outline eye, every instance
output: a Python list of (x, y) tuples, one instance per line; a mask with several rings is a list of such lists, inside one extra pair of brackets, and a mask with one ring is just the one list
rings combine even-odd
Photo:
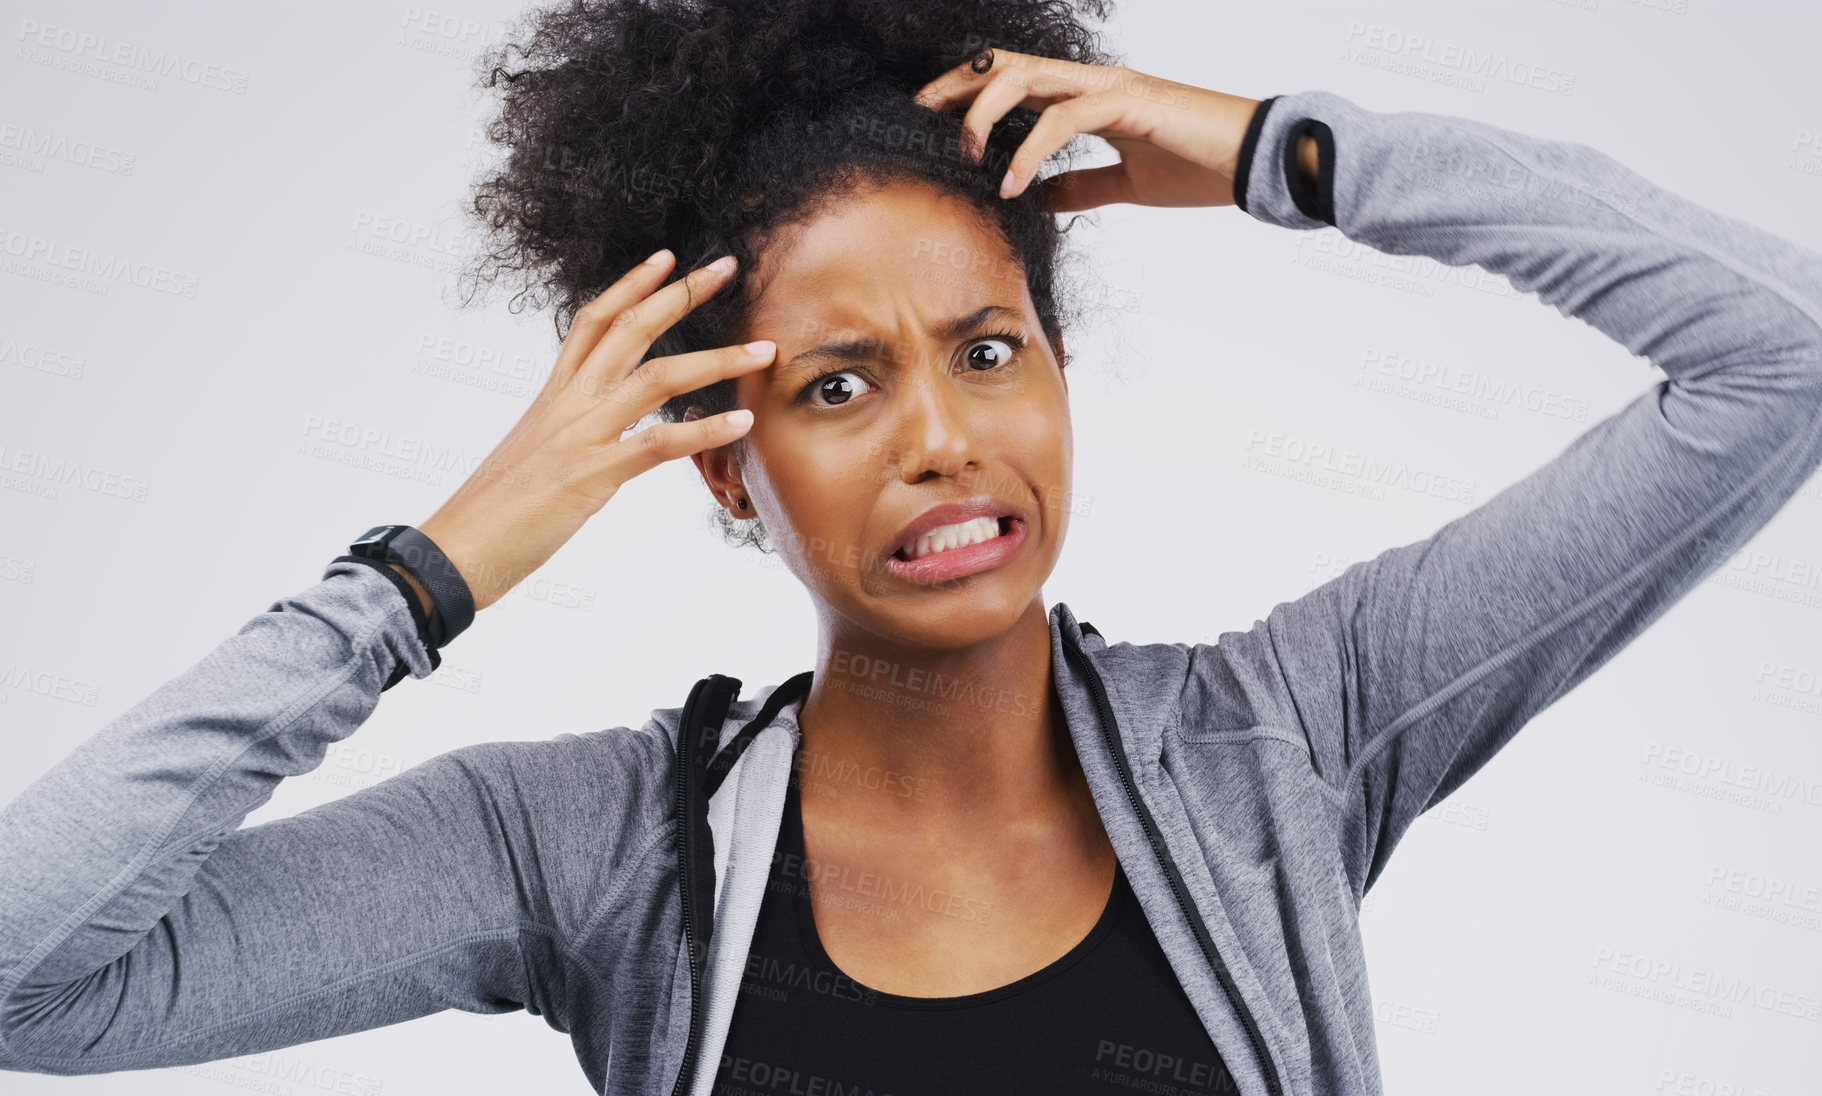
[[(849, 369), (826, 372), (808, 381), (797, 396), (797, 402), (822, 407), (838, 406), (873, 389), (872, 383), (861, 371)], [(1028, 342), (1024, 336), (1013, 332), (1003, 331), (972, 339), (964, 345), (963, 361), (972, 372), (981, 373), (1001, 370), (1014, 361)]]
[(865, 383), (858, 372), (851, 370), (843, 370), (825, 373), (808, 382), (800, 395), (800, 399), (810, 400), (813, 395), (820, 395), (826, 397), (827, 401), (823, 406), (838, 405), (861, 393), (855, 386), (855, 382), (843, 378), (856, 378)]
[(978, 371), (985, 371), (1008, 364), (1020, 349), (1025, 346), (1025, 338), (1007, 331), (972, 340), (965, 349), (964, 360), (969, 367)]

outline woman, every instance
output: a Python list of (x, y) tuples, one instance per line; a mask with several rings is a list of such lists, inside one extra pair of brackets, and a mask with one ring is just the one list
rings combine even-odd
[[(572, 322), (542, 394), (479, 472), (417, 530), (451, 562), (350, 554), (90, 740), (0, 812), (0, 1067), (68, 1075), (199, 1062), (372, 1028), (446, 1009), (534, 1012), (571, 1037), (593, 1087), (613, 1093), (1104, 1091), (1374, 1093), (1380, 1084), (1357, 907), (1413, 819), (1472, 775), (1531, 717), (1599, 667), (1772, 517), (1822, 459), (1822, 257), (1661, 190), (1595, 150), (1433, 114), (1379, 114), (1325, 91), (1249, 100), (1109, 64), (1060, 4), (582, 4), (541, 15), (504, 78), (506, 163), (478, 198), (501, 242), (496, 269), (525, 272)], [(1379, 250), (1484, 266), (1653, 360), (1669, 377), (1534, 473), (1423, 541), (1391, 549), (1213, 645), (1112, 643), (1040, 591), (1066, 535), (1072, 452), (1053, 214), (1117, 203), (1227, 206), (1288, 229), (1335, 228)], [(433, 671), (439, 647), (548, 557), (637, 473), (688, 455), (734, 530), (774, 544), (810, 593), (821, 629), (812, 669), (740, 701), (738, 681), (714, 676), (639, 727), (465, 747), (296, 817), (240, 829), (245, 814), (359, 728), (390, 684)], [(1033, 184), (1045, 158), (1082, 132), (1107, 138), (1123, 162)], [(621, 437), (654, 410), (667, 422)]]

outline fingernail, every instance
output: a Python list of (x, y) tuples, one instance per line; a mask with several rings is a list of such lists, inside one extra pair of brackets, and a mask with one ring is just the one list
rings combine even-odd
[(748, 409), (737, 409), (727, 413), (726, 418), (730, 425), (737, 427), (749, 426), (753, 419), (753, 412)]
[(999, 193), (1000, 197), (1005, 198), (1009, 196), (1015, 184), (1015, 175), (1013, 170), (1009, 169), (1002, 180)]
[(727, 255), (717, 260), (709, 265), (709, 269), (723, 273), (733, 270), (736, 264), (736, 258), (732, 255)]
[(645, 265), (661, 265), (671, 253), (669, 248), (662, 248), (656, 252), (645, 260)]
[(753, 355), (763, 357), (771, 355), (775, 349), (775, 343), (771, 340), (757, 340), (744, 344), (744, 349)]

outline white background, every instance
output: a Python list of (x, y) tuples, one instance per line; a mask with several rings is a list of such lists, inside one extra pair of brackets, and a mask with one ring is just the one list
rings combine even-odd
[[(460, 305), (448, 272), (468, 242), (460, 213), (485, 149), (469, 61), (516, 5), (464, 0), (434, 10), (394, 3), (8, 3), (0, 5), (0, 467), (21, 451), (74, 461), (145, 485), (144, 501), (9, 474), (0, 505), (0, 802), (279, 598), (317, 582), (325, 563), (370, 525), (423, 520), (457, 485), (396, 458), (365, 468), (301, 450), (311, 423), (343, 422), (483, 456), (522, 413), (557, 345), (547, 316)], [(1743, 1004), (1721, 1016), (1635, 994), (1671, 979), (1594, 980), (1599, 958), (1616, 952), (1822, 998), (1821, 709), (1822, 493), (1813, 481), (1738, 556), (1591, 679), (1541, 715), (1486, 769), (1411, 830), (1363, 912), (1387, 1091), (1409, 1096), (1813, 1092), (1822, 1059), (1822, 1024)], [(1078, 504), (1066, 552), (1044, 591), (1115, 640), (1213, 642), (1358, 560), (1430, 534), (1465, 506), (1394, 487), (1372, 498), (1242, 468), (1269, 432), (1471, 481), (1476, 503), (1523, 476), (1662, 377), (1594, 330), (1469, 269), (1389, 264), (1334, 232), (1293, 233), (1236, 211), (1114, 207), (1071, 234), (1105, 280), (1104, 309), (1071, 332)], [(1377, 111), (1435, 111), (1595, 146), (1669, 191), (1822, 249), (1822, 149), (1821, 12), (1794, 0), (1221, 3), (1127, 0), (1108, 38), (1132, 68), (1253, 98), (1321, 88)], [(721, 544), (694, 468), (679, 461), (637, 479), (521, 589), (484, 613), (431, 681), (404, 681), (319, 771), (287, 781), (249, 823), (290, 815), (460, 745), (638, 724), (714, 670), (762, 687), (810, 667), (813, 622), (800, 586), (773, 563)], [(7, 1074), (9, 1093), (588, 1091), (566, 1039), (532, 1016), (445, 1014), (210, 1067), (72, 1078)], [(1510, 405), (1469, 410), (1355, 385), (1381, 361), (1410, 359), (1588, 406), (1583, 422)], [(181, 54), (245, 77), (238, 91), (131, 73), (25, 43), (30, 25), (51, 25)], [(1572, 76), (1570, 95), (1447, 68), (1404, 72), (1373, 27)], [(160, 268), (192, 297), (117, 280), (67, 287), (15, 250), (33, 238)], [(1774, 812), (1724, 803), (1662, 762), (1673, 750), (1810, 787)], [(1809, 927), (1725, 907), (1730, 873), (1809, 891)], [(31, 154), (45, 136), (95, 158)], [(66, 700), (33, 687), (61, 676)], [(395, 223), (420, 241), (389, 244)]]

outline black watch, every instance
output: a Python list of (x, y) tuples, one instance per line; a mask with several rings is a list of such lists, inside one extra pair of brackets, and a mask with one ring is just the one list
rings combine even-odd
[(414, 527), (394, 524), (374, 527), (349, 546), (350, 553), (365, 559), (401, 565), (431, 593), (433, 602), (428, 619), (430, 638), (428, 645), (433, 649), (445, 646), (472, 623), (475, 613), (472, 594), (461, 574), (430, 538)]

